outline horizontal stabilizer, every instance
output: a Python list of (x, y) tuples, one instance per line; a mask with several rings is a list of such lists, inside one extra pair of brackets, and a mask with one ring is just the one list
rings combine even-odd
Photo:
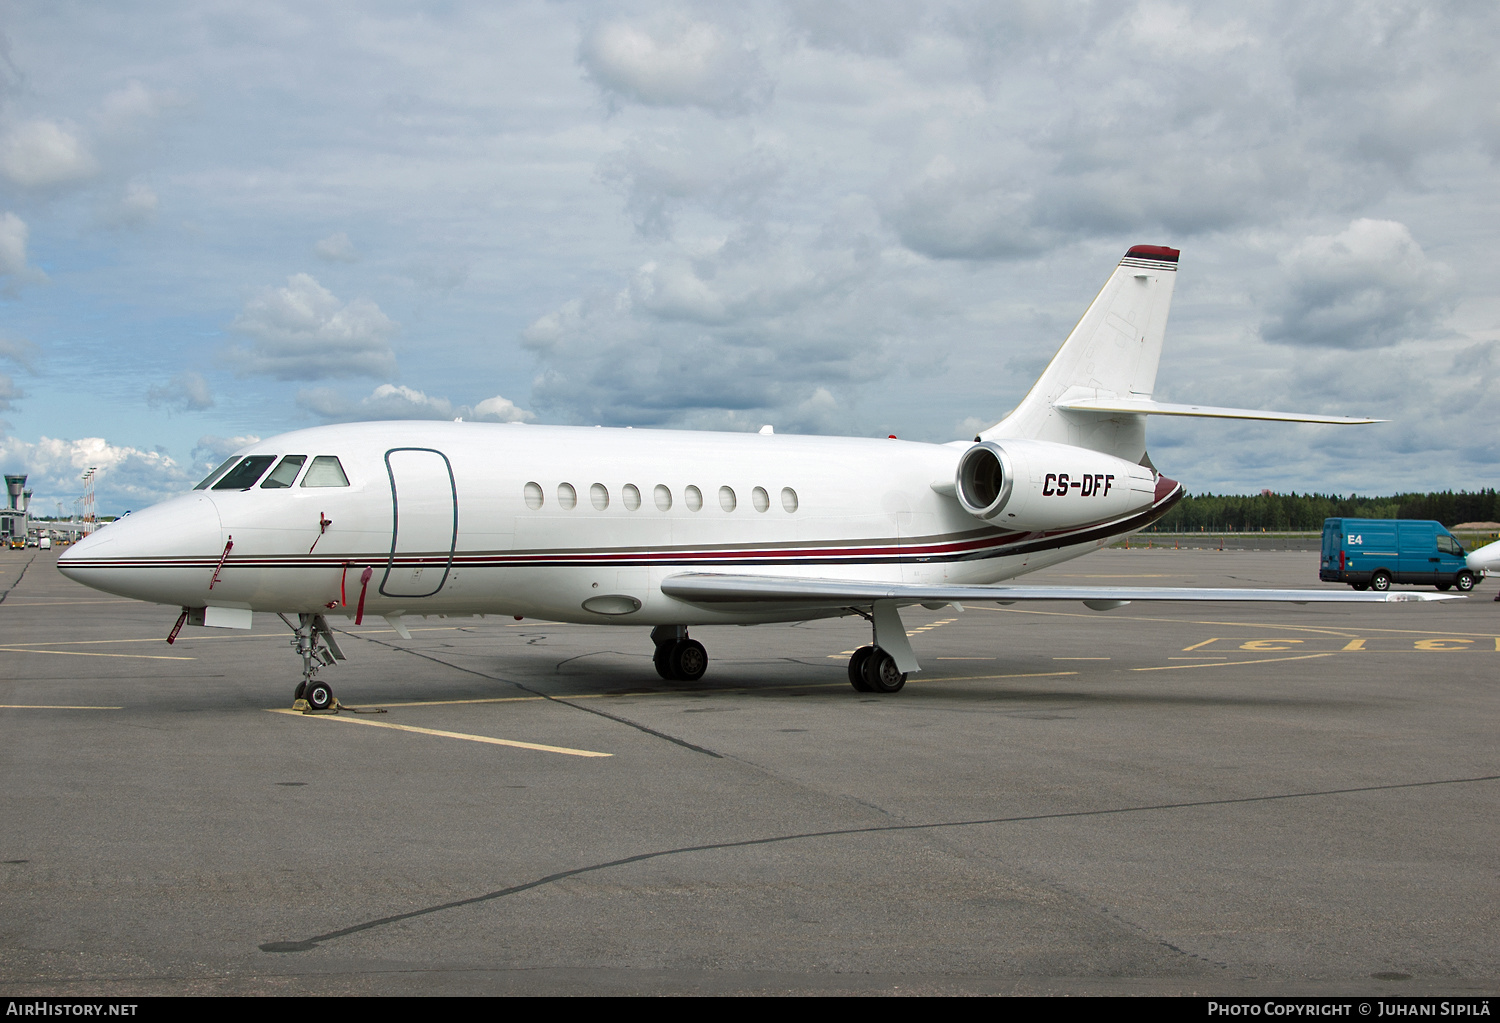
[(1056, 401), (1053, 407), (1065, 410), (1078, 411), (1124, 413), (1142, 415), (1158, 415), (1348, 425), (1368, 424), (1388, 421), (1365, 417), (1354, 417), (1268, 411), (1158, 402), (1147, 398), (1084, 398)]
[(869, 605), (876, 601), (893, 600), (902, 603), (971, 602), (1074, 601), (1112, 606), (1134, 601), (1194, 601), (1307, 603), (1322, 602), (1402, 602), (1459, 599), (1457, 595), (1425, 592), (1358, 592), (1342, 589), (1297, 590), (1232, 588), (1011, 585), (933, 585), (712, 573), (686, 573), (667, 577), (660, 586), (665, 595), (693, 603), (823, 608)]

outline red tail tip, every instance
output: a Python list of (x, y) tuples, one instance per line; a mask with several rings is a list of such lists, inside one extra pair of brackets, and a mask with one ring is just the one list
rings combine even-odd
[(1181, 251), (1165, 246), (1143, 245), (1131, 246), (1125, 257), (1145, 258), (1177, 263)]

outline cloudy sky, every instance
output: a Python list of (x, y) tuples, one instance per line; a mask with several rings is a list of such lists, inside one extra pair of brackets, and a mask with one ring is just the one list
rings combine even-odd
[(998, 419), (1018, 400), (1131, 243), (1168, 244), (1184, 252), (1156, 395), (1165, 400), (1383, 416), (1393, 423), (1355, 428), (1152, 421), (1152, 459), (1194, 491), (1470, 489), (1500, 484), (1499, 350), (1500, 7), (1488, 2), (1241, 3), (823, 0), (713, 4), (194, 2), (0, 4), (0, 464), (31, 474), (39, 512), (72, 511), (83, 468), (99, 466), (102, 511), (140, 507), (183, 488), (246, 440), (319, 423), (376, 418), (441, 418), (871, 435), (950, 441)]

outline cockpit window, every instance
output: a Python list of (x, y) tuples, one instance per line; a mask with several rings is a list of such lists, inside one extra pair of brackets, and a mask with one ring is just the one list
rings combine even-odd
[(207, 489), (227, 471), (231, 467), (239, 461), (238, 455), (230, 458), (224, 462), (208, 476), (195, 486), (193, 490), (200, 490)]
[(346, 487), (350, 485), (339, 460), (336, 456), (316, 456), (301, 482), (301, 487)]
[(288, 488), (292, 486), (301, 467), (307, 461), (307, 456), (299, 455), (290, 455), (285, 457), (261, 484), (261, 488), (268, 489)]
[(245, 490), (253, 486), (276, 459), (276, 455), (254, 455), (245, 457), (217, 482), (211, 488), (216, 491), (227, 490)]

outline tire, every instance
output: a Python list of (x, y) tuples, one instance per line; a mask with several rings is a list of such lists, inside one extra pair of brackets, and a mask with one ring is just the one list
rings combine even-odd
[(872, 691), (886, 694), (899, 692), (906, 683), (907, 675), (899, 671), (892, 656), (887, 652), (876, 648), (864, 664), (864, 678)]
[(708, 666), (708, 658), (705, 647), (695, 640), (687, 639), (673, 645), (670, 655), (670, 667), (675, 680), (689, 682), (694, 682), (702, 678)]
[(299, 682), (294, 692), (294, 700), (305, 699), (306, 683), (307, 682), (303, 681)]
[(1377, 571), (1372, 577), (1369, 584), (1371, 589), (1380, 592), (1384, 592), (1389, 590), (1391, 586), (1391, 577), (1386, 571)]
[(1369, 589), (1369, 583), (1350, 583), (1352, 588), (1357, 591), (1365, 591)]
[(1451, 589), (1453, 584), (1451, 583), (1436, 583), (1436, 589), (1445, 592)]
[(653, 660), (655, 670), (662, 679), (670, 681), (674, 679), (671, 670), (671, 655), (675, 642), (658, 645), (655, 649)]
[(1460, 571), (1455, 578), (1454, 583), (1459, 591), (1464, 592), (1472, 591), (1475, 585), (1475, 578), (1471, 572), (1467, 571)]
[(304, 696), (311, 710), (329, 710), (335, 701), (330, 687), (325, 683), (314, 681), (307, 685)]
[(869, 692), (873, 691), (864, 677), (865, 665), (875, 648), (868, 645), (855, 650), (851, 657), (848, 666), (848, 678), (854, 689), (860, 692)]

